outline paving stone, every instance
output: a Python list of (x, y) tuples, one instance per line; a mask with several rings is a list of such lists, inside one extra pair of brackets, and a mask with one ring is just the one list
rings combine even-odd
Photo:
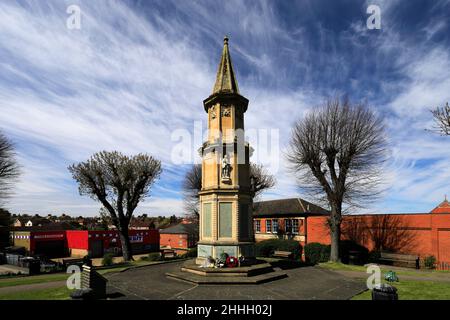
[(219, 300), (223, 299), (236, 300), (252, 300), (256, 299), (265, 300), (280, 300), (284, 299), (293, 300), (329, 299), (336, 300), (349, 299), (353, 296), (366, 290), (365, 280), (359, 279), (354, 279), (330, 270), (323, 269), (319, 267), (302, 267), (283, 270), (289, 277), (261, 284), (243, 285), (199, 285), (178, 280), (166, 278), (166, 273), (173, 273), (180, 272), (183, 263), (163, 264), (133, 269), (107, 276), (108, 280), (108, 293), (118, 295), (117, 299), (147, 299), (156, 300), (179, 299), (206, 300)]

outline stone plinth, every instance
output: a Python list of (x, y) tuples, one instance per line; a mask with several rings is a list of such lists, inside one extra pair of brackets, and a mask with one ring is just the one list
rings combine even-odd
[(198, 284), (208, 284), (212, 285), (225, 284), (258, 284), (267, 282), (287, 277), (286, 273), (282, 271), (275, 271), (271, 265), (263, 261), (258, 261), (254, 264), (249, 266), (232, 268), (204, 268), (199, 266), (193, 261), (187, 261), (183, 266), (180, 271), (165, 273), (170, 278), (176, 279)]

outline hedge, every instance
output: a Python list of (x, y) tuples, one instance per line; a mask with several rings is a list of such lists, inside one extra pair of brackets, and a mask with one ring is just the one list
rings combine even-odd
[(300, 259), (302, 252), (302, 247), (299, 242), (294, 240), (274, 239), (270, 239), (268, 240), (260, 241), (255, 244), (256, 255), (263, 257), (272, 257), (276, 250), (285, 251), (289, 251), (293, 253), (293, 259)]
[(353, 260), (353, 263), (362, 265), (368, 262), (369, 258), (369, 250), (365, 247), (353, 241), (349, 240), (344, 240), (340, 242), (340, 249), (339, 247), (340, 252), (341, 262), (345, 263), (347, 264), (351, 262), (350, 259), (350, 252), (353, 252), (352, 255), (356, 255), (356, 260)]
[(114, 255), (110, 253), (106, 253), (103, 257), (102, 262), (102, 266), (109, 266), (113, 265), (113, 259)]
[[(340, 242), (339, 250), (341, 262), (346, 263), (346, 264), (350, 262), (350, 253), (357, 258), (351, 262), (355, 263), (360, 264), (365, 264), (369, 259), (369, 253), (368, 249), (360, 245), (353, 241), (348, 240), (344, 240)], [(316, 264), (321, 262), (325, 262), (329, 261), (331, 249), (331, 246), (319, 243), (310, 243), (305, 246), (305, 254), (306, 262), (312, 264)]]
[(314, 243), (309, 243), (305, 245), (305, 256), (306, 262), (312, 264), (316, 264), (320, 262), (325, 262), (329, 261), (330, 256), (331, 246), (322, 244), (321, 243), (313, 242)]

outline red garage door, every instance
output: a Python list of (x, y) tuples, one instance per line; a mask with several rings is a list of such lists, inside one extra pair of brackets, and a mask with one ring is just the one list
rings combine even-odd
[(439, 261), (442, 262), (449, 262), (450, 264), (450, 231), (439, 231), (438, 240), (439, 238)]

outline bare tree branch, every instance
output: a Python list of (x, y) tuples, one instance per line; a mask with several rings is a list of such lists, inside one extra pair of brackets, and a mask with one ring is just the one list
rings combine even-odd
[(381, 182), (381, 164), (385, 161), (386, 143), (383, 123), (365, 104), (361, 103), (352, 105), (347, 98), (341, 99), (335, 98), (327, 101), (325, 105), (315, 109), (303, 119), (297, 122), (293, 130), (288, 159), (292, 166), (293, 171), (298, 175), (300, 188), (307, 192), (318, 203), (327, 205), (331, 209), (330, 226), (332, 234), (332, 250), (331, 259), (336, 262), (339, 258), (338, 248), (342, 215), (346, 208), (366, 206), (369, 201), (375, 200), (380, 193), (379, 187)]
[(270, 174), (264, 166), (261, 164), (250, 163), (250, 176), (253, 183), (253, 190), (255, 198), (259, 196), (266, 190), (273, 188), (276, 184), (276, 180), (274, 176)]
[(11, 193), (12, 185), (17, 179), (19, 175), (19, 167), (15, 155), (14, 148), (11, 142), (0, 131), (0, 200), (7, 198)]
[[(184, 198), (185, 209), (192, 218), (198, 219), (199, 215), (199, 197), (198, 193), (202, 187), (202, 168), (201, 164), (195, 164), (187, 171), (183, 181), (182, 187)], [(256, 197), (263, 193), (264, 191), (273, 187), (276, 182), (275, 177), (266, 170), (263, 165), (251, 163), (250, 166), (250, 176), (253, 181), (253, 190)]]
[(73, 178), (78, 182), (80, 195), (87, 195), (100, 202), (108, 212), (111, 218), (111, 222), (115, 225), (121, 236), (121, 240), (124, 258), (126, 260), (132, 260), (131, 246), (128, 235), (128, 228), (133, 213), (140, 201), (149, 196), (150, 189), (155, 180), (158, 178), (162, 170), (160, 161), (146, 154), (140, 154), (130, 157), (124, 155), (116, 151), (112, 152), (103, 151), (95, 154), (85, 162), (71, 165), (68, 169), (72, 174)]
[(448, 103), (448, 101), (444, 107), (438, 107), (435, 109), (431, 110), (431, 112), (434, 118), (435, 124), (435, 128), (434, 126), (433, 131), (440, 133), (441, 135), (445, 135), (449, 136), (450, 134), (450, 107)]

